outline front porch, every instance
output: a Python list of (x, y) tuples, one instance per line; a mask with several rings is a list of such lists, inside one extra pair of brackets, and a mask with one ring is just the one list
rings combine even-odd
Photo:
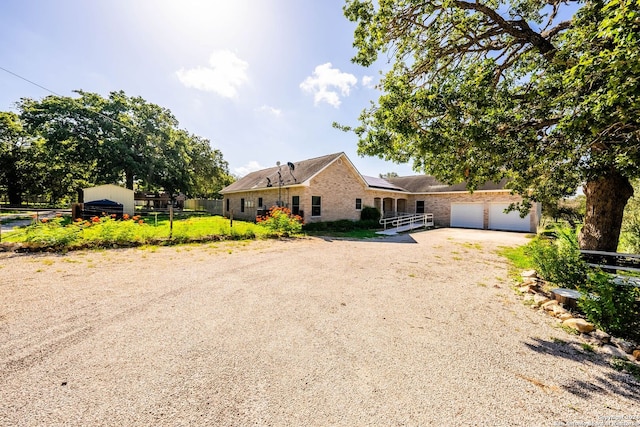
[(407, 198), (380, 197), (376, 197), (374, 200), (374, 205), (381, 213), (381, 218), (389, 218), (396, 217), (409, 214), (417, 213), (414, 208), (410, 208)]

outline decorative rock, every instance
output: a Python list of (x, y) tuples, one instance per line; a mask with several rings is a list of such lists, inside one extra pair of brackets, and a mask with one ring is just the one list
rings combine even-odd
[(640, 349), (635, 349), (632, 354), (636, 361), (640, 361)]
[(533, 286), (531, 285), (526, 285), (519, 288), (518, 287), (518, 291), (525, 294), (528, 293), (535, 293), (535, 290)]
[(543, 295), (537, 294), (535, 294), (534, 297), (534, 301), (535, 305), (539, 307), (541, 305), (549, 301), (549, 299)]
[(622, 358), (627, 358), (627, 355), (623, 351), (616, 347), (608, 344), (606, 344), (601, 347), (601, 351), (612, 356)]
[(553, 311), (555, 307), (559, 305), (557, 301), (553, 300), (551, 300), (541, 304), (541, 307), (546, 311)]
[(580, 333), (579, 335), (582, 340), (588, 343), (596, 344), (601, 345), (601, 344), (598, 340), (587, 333)]
[(602, 330), (597, 329), (591, 332), (591, 336), (595, 338), (601, 342), (601, 343), (605, 344), (610, 342), (611, 336)]
[(563, 321), (563, 325), (570, 327), (584, 333), (592, 332), (595, 328), (595, 326), (583, 319), (579, 318), (571, 318)]
[(616, 344), (619, 348), (627, 354), (632, 354), (635, 348), (634, 344), (631, 343), (627, 341), (618, 341)]
[(559, 305), (553, 305), (552, 308), (553, 315), (556, 317), (558, 317), (563, 314), (568, 313), (568, 311), (564, 308)]
[(537, 274), (535, 270), (529, 270), (521, 272), (521, 276), (524, 278), (537, 278)]
[(562, 314), (561, 314), (557, 316), (561, 321), (564, 321), (572, 318), (573, 317), (571, 313), (567, 312)]

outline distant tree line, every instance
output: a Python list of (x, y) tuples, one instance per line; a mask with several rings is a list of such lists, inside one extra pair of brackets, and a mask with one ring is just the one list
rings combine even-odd
[(148, 102), (140, 97), (129, 97), (123, 91), (113, 92), (106, 98), (94, 93), (76, 91), (79, 97), (48, 96), (40, 100), (24, 98), (17, 103), (17, 112), (0, 112), (0, 198), (8, 199), (11, 205), (21, 205), (24, 201), (45, 198), (51, 205), (73, 201), (81, 188), (108, 183), (123, 185), (130, 189), (146, 191), (165, 191), (173, 196), (182, 193), (191, 197), (214, 198), (219, 197), (219, 190), (234, 181), (220, 150), (212, 148), (209, 140), (179, 128), (178, 121), (169, 110)]

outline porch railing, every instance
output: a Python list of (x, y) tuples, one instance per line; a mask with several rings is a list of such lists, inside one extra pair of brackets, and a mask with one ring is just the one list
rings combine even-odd
[(411, 229), (421, 227), (419, 226), (430, 227), (434, 226), (433, 213), (421, 213), (417, 214), (411, 213), (405, 213), (392, 217), (382, 217), (379, 222), (384, 227), (385, 231), (389, 225), (396, 228), (406, 226)]

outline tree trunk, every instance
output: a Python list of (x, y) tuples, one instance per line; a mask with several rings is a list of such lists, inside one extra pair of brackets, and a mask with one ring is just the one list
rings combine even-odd
[(19, 179), (18, 174), (13, 166), (6, 171), (7, 185), (7, 192), (9, 200), (9, 205), (18, 207), (22, 205), (23, 201), (22, 192), (22, 187)]
[(134, 188), (134, 173), (130, 171), (125, 171), (125, 185), (127, 189), (133, 190)]
[(615, 171), (592, 181), (588, 181), (583, 187), (586, 198), (586, 209), (583, 228), (578, 236), (581, 249), (615, 252), (618, 246), (624, 210), (628, 200), (633, 194), (633, 188), (628, 179)]
[(11, 184), (7, 187), (7, 191), (9, 200), (9, 205), (12, 206), (18, 207), (22, 205), (23, 201), (21, 189), (16, 185)]

